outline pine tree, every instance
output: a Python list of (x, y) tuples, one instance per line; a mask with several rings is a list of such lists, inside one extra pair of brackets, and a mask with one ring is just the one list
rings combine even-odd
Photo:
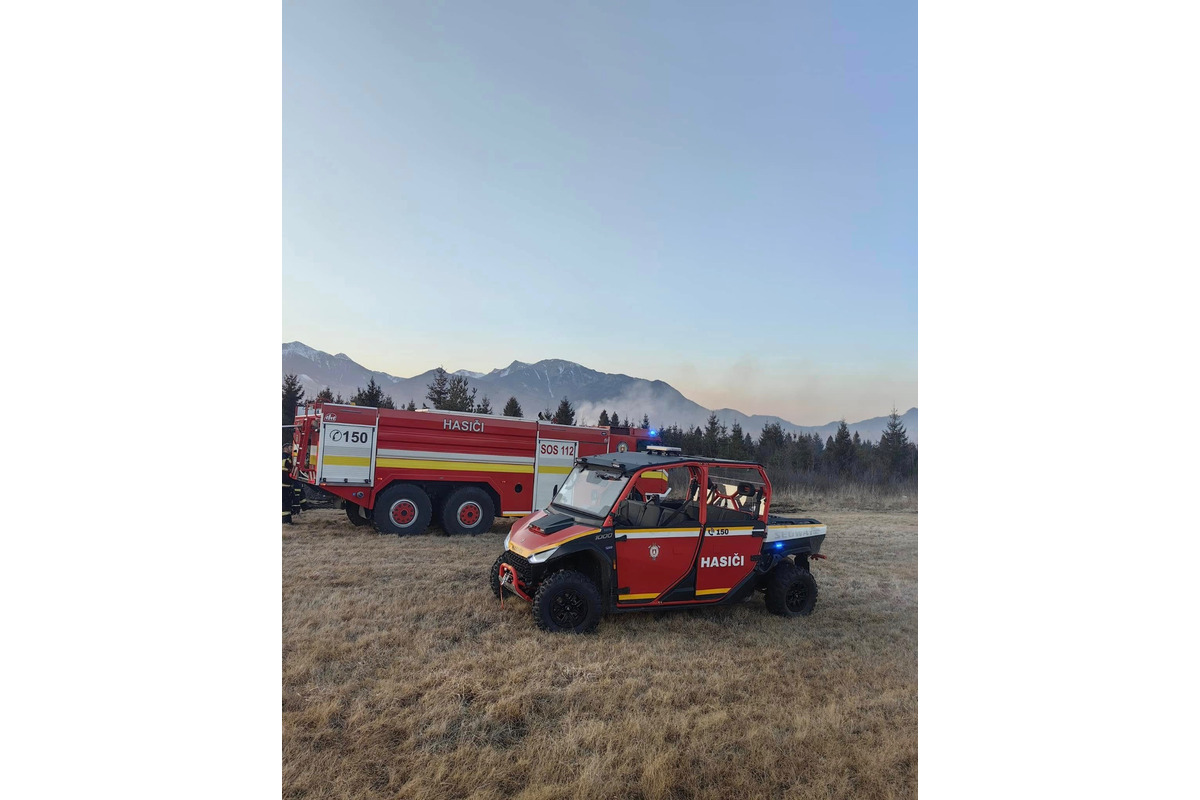
[(449, 380), (446, 399), (442, 410), (469, 412), (475, 408), (476, 389), (470, 388), (466, 376), (456, 375)]
[(487, 396), (485, 395), (478, 405), (474, 408), (475, 413), (484, 414), (492, 414), (493, 412), (490, 402)]
[(346, 400), (343, 397), (339, 392), (333, 401), (336, 404), (346, 404)]
[(296, 374), (290, 374), (285, 376), (282, 386), (282, 408), (283, 425), (288, 427), (283, 427), (283, 444), (291, 442), (293, 437), (293, 428), (297, 406), (302, 403), (305, 393)]
[(521, 417), (523, 413), (520, 405), (515, 396), (511, 396), (507, 402), (502, 412), (504, 416), (511, 417)]
[(786, 437), (780, 423), (774, 422), (764, 425), (759, 438), (757, 451), (759, 460), (763, 462), (770, 470), (781, 470), (786, 462)]
[(606, 410), (601, 410), (597, 423), (597, 426), (602, 427), (606, 427), (610, 425), (610, 420), (608, 414)]
[(330, 387), (328, 386), (318, 392), (314, 399), (314, 402), (322, 403), (329, 402), (333, 402), (334, 396)]
[(429, 384), (426, 399), (432, 404), (432, 408), (441, 410), (447, 408), (447, 402), (449, 391), (449, 377), (443, 367), (439, 366), (435, 371), (433, 382)]
[(748, 457), (744, 447), (744, 434), (739, 422), (735, 421), (730, 428), (728, 437), (723, 448), (724, 457), (736, 460), (744, 460)]
[(832, 440), (830, 451), (833, 468), (841, 475), (848, 476), (852, 473), (855, 465), (856, 453), (848, 427), (844, 419), (842, 419), (835, 435)]
[(575, 410), (565, 396), (560, 403), (559, 407), (553, 415), (552, 420), (555, 424), (566, 425), (573, 425), (575, 418)]
[(704, 431), (704, 438), (702, 454), (711, 457), (718, 457), (722, 434), (725, 432), (714, 410), (708, 417)]
[(414, 399), (410, 399), (409, 403), (404, 407), (404, 410), (411, 411), (416, 411), (417, 409)]
[(897, 410), (893, 408), (886, 427), (881, 437), (878, 450), (881, 463), (886, 473), (890, 477), (904, 478), (911, 474), (912, 466), (915, 461), (915, 455), (907, 438), (906, 428), (900, 421), (900, 417)]
[(356, 394), (349, 400), (352, 404), (360, 406), (390, 409), (395, 408), (392, 398), (383, 394), (382, 389), (371, 376), (367, 389), (356, 387)]

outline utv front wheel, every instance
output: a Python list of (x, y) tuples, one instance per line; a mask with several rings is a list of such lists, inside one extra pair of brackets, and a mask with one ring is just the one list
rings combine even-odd
[(813, 612), (817, 596), (817, 585), (810, 571), (800, 569), (792, 563), (785, 560), (778, 565), (768, 574), (766, 592), (766, 606), (772, 613), (788, 617), (807, 616)]
[(533, 600), (533, 614), (539, 628), (551, 632), (587, 633), (595, 629), (599, 621), (601, 608), (601, 600), (599, 591), (593, 582), (581, 573), (571, 570), (564, 570), (553, 574), (543, 581)]

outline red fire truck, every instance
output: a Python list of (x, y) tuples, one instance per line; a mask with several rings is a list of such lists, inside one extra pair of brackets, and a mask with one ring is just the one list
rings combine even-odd
[[(357, 525), (374, 524), (380, 532), (404, 535), (423, 533), (431, 522), (439, 522), (448, 533), (476, 534), (490, 529), (496, 516), (520, 517), (547, 506), (578, 458), (608, 453), (641, 452), (661, 442), (656, 431), (615, 427), (576, 427), (518, 418), (433, 410), (404, 411), (317, 402), (298, 408), (293, 431), (293, 477), (345, 499), (348, 520)], [(637, 487), (647, 493), (665, 490), (653, 478)]]

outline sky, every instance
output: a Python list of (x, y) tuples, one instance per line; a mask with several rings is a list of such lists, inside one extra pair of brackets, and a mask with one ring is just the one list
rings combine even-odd
[(636, 2), (427, 2), (285, 3), (283, 17), (283, 339), (348, 356), (371, 369), (406, 377), (432, 369), (486, 371), (518, 361), (564, 358), (594, 369), (666, 381), (695, 402), (812, 425), (878, 416), (917, 405), (917, 23), (915, 3), (793, 2), (772, 3)]

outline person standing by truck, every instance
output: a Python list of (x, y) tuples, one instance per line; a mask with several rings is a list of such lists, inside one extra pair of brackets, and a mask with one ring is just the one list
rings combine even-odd
[(292, 524), (293, 503), (294, 493), (292, 482), (290, 475), (290, 459), (285, 456), (282, 462), (282, 520), (283, 524)]

